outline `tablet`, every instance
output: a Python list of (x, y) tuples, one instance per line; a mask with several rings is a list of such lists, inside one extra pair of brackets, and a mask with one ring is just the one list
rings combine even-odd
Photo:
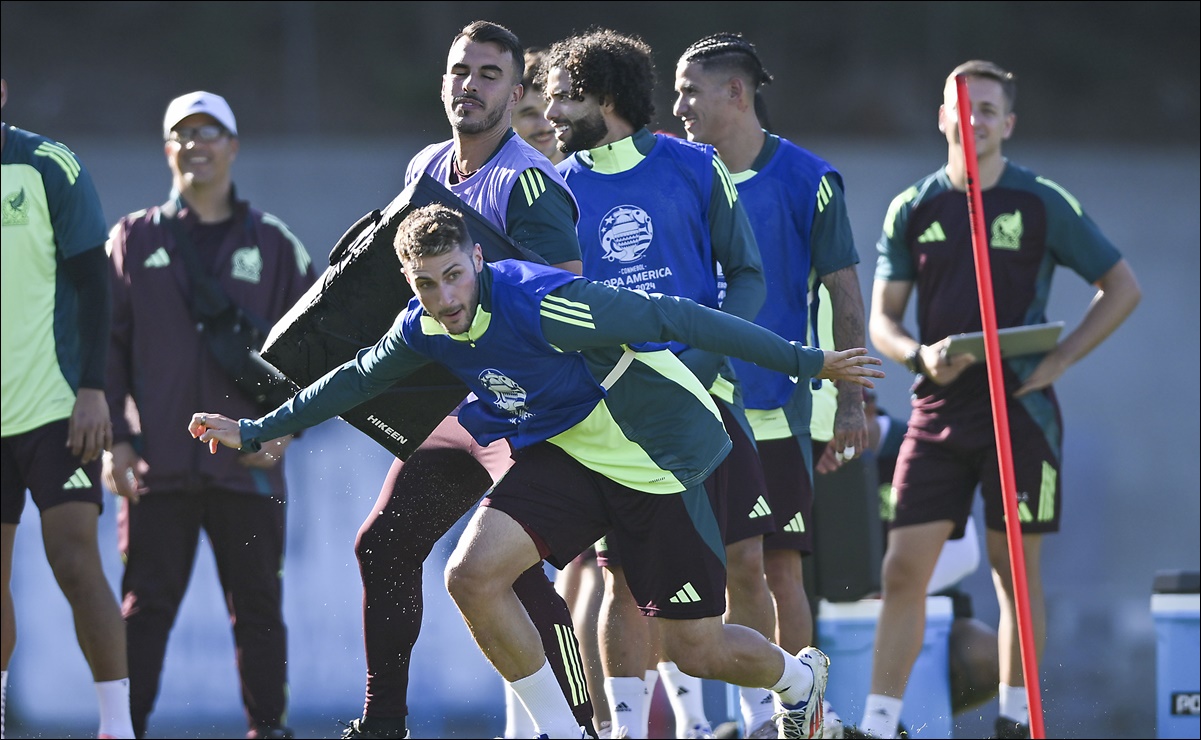
[[(1002, 357), (1011, 357), (1048, 352), (1057, 346), (1059, 336), (1064, 326), (1064, 321), (1001, 329), (997, 331), (998, 341)], [(979, 362), (985, 360), (984, 337), (983, 331), (954, 335), (944, 351), (944, 357), (967, 352), (973, 354)]]

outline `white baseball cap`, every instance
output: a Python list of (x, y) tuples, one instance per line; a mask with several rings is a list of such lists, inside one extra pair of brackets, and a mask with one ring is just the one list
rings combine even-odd
[(171, 101), (166, 110), (163, 123), (164, 138), (168, 138), (172, 129), (182, 120), (191, 115), (201, 113), (211, 116), (229, 131), (232, 135), (237, 136), (236, 120), (232, 111), (226, 100), (220, 96), (206, 91), (196, 91), (178, 97)]

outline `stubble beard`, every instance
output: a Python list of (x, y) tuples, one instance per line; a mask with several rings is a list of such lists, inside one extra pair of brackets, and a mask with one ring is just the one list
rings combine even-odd
[[(490, 112), (481, 120), (475, 121), (470, 120), (465, 117), (451, 117), (451, 126), (460, 134), (474, 135), (484, 133), (492, 130), (498, 126), (502, 120), (506, 111), (502, 106)], [(454, 116), (453, 111), (448, 111), (449, 116)]]

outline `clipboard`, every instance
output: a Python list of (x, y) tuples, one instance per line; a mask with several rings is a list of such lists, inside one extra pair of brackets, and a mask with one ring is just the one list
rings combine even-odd
[[(999, 346), (1002, 358), (1049, 352), (1057, 346), (1058, 339), (1065, 325), (1063, 321), (1001, 329), (997, 331)], [(965, 353), (972, 353), (980, 362), (985, 360), (984, 336), (983, 331), (954, 335), (943, 352), (944, 357)]]

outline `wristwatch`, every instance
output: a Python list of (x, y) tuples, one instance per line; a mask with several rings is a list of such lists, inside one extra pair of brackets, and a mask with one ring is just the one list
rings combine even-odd
[(903, 364), (910, 373), (917, 374), (926, 375), (924, 363), (921, 358), (920, 352), (922, 345), (918, 344), (908, 351), (903, 360)]

